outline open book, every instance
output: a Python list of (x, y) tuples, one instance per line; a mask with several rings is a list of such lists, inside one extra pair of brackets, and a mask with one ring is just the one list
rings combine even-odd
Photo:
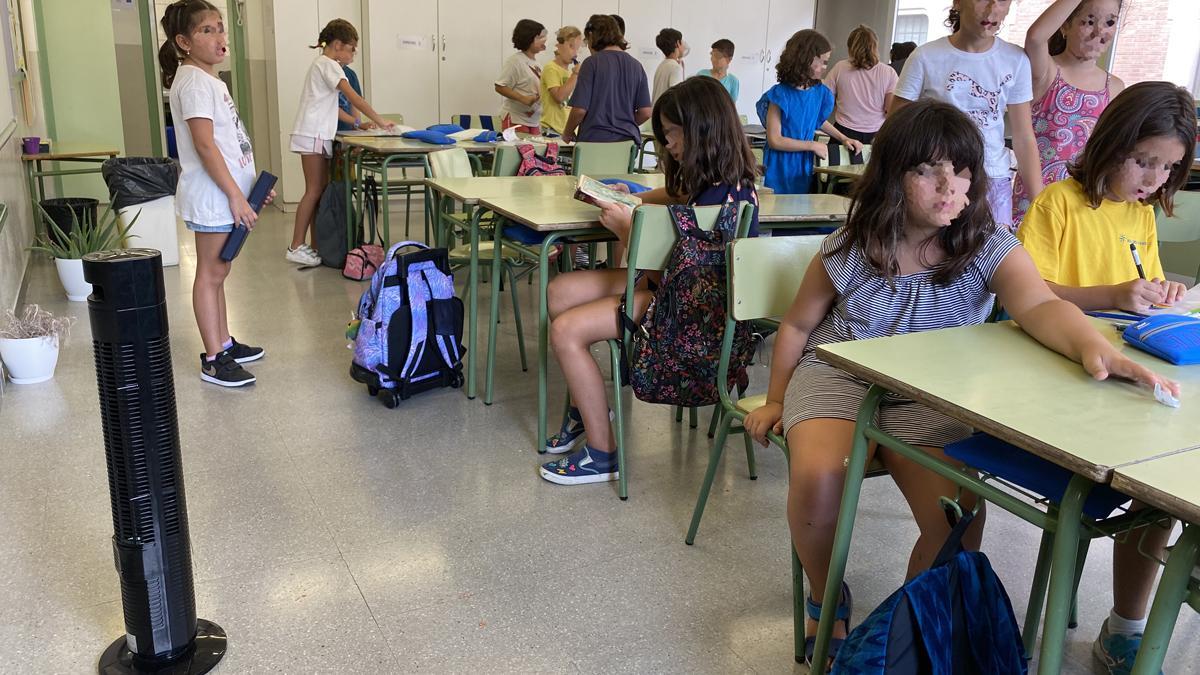
[(578, 184), (573, 198), (599, 207), (599, 202), (619, 203), (627, 206), (632, 209), (641, 205), (642, 201), (637, 196), (618, 191), (603, 183), (587, 176), (581, 175), (578, 180)]

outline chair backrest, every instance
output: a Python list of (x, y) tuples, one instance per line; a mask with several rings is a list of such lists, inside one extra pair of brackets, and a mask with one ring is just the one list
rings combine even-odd
[[(451, 116), (451, 123), (459, 125), (465, 129), (478, 128), (489, 130), (499, 131), (499, 126), (498, 121), (495, 115), (483, 115), (457, 114)], [(472, 124), (476, 120), (478, 124)]]
[(1155, 207), (1156, 228), (1158, 241), (1175, 243), (1184, 242), (1191, 242), (1200, 240), (1200, 192), (1187, 192), (1181, 191), (1176, 193), (1174, 199), (1175, 205), (1173, 217), (1168, 218), (1159, 206)]
[(430, 176), (434, 178), (468, 178), (474, 175), (471, 164), (466, 151), (460, 148), (452, 148), (435, 152), (428, 153)]
[(807, 235), (805, 236), (744, 238), (733, 241), (728, 254), (730, 319), (740, 321), (782, 317), (793, 302), (809, 264), (818, 254), (825, 235)]
[(576, 142), (573, 151), (573, 175), (584, 175), (624, 174), (632, 172), (636, 158), (636, 145), (631, 141), (622, 141), (618, 142)]
[[(678, 237), (676, 229), (666, 206), (652, 205), (645, 205), (637, 208), (634, 212), (628, 254), (630, 268), (641, 270), (663, 270), (667, 264)], [(711, 230), (714, 226), (721, 209), (720, 205), (695, 207), (698, 225), (705, 230)], [(748, 202), (739, 202), (738, 223), (752, 216), (752, 205)]]

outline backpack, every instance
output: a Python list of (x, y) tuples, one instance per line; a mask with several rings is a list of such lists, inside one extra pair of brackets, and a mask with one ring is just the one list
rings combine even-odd
[(367, 242), (355, 247), (346, 254), (342, 273), (345, 278), (360, 282), (370, 279), (382, 264), (386, 252), (380, 244), (375, 243), (378, 237), (376, 224), (379, 205), (379, 187), (373, 177), (368, 176), (364, 181), (363, 189), (364, 195), (364, 214), (369, 225), (370, 236)]
[[(384, 263), (372, 277), (370, 287), (361, 295), (357, 315), (360, 321), (355, 338), (351, 376), (357, 381), (366, 384), (371, 395), (378, 395), (389, 408), (412, 395), (429, 389), (447, 386), (458, 387), (462, 385), (463, 329), (463, 301), (456, 296), (447, 250), (443, 248), (432, 249), (418, 242), (406, 241), (395, 244), (389, 249)], [(406, 247), (419, 250), (401, 254)]]
[[(314, 240), (323, 265), (336, 268), (342, 268), (349, 248), (347, 240), (347, 212), (349, 208), (346, 199), (346, 183), (342, 181), (328, 183), (320, 199), (314, 221)], [(362, 239), (360, 234), (356, 239)]]
[(566, 169), (558, 164), (558, 153), (559, 149), (557, 143), (547, 143), (545, 155), (537, 155), (532, 144), (524, 143), (516, 145), (517, 150), (522, 158), (517, 170), (517, 176), (567, 176)]
[(963, 551), (961, 540), (974, 515), (968, 512), (957, 523), (930, 569), (911, 580), (889, 597), (849, 634), (839, 651), (831, 672), (840, 675), (925, 675), (1006, 675), (1027, 672), (1027, 664), (1021, 637), (1007, 593), (984, 553)]
[[(727, 312), (726, 245), (734, 236), (738, 211), (737, 203), (724, 203), (712, 232), (698, 226), (694, 209), (687, 205), (673, 205), (668, 208), (679, 235), (651, 304), (640, 327), (631, 321), (623, 302), (618, 310), (620, 321), (632, 333), (627, 360), (628, 380), (638, 400), (691, 407), (719, 403), (717, 377)], [(736, 326), (726, 388), (731, 389), (745, 374), (754, 346), (749, 324), (740, 321)]]

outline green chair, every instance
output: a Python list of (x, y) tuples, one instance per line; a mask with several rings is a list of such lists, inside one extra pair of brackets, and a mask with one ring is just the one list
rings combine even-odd
[[(494, 156), (491, 176), (506, 177), (516, 176), (521, 162), (520, 154), (515, 145), (497, 145)], [(543, 154), (546, 148), (545, 144), (533, 144), (536, 153)]]
[[(434, 229), (446, 229), (436, 237), (450, 249), (448, 253), (451, 266), (457, 268), (469, 265), (471, 259), (470, 244), (466, 243), (450, 248), (456, 239), (453, 230), (455, 226), (465, 229), (470, 227), (470, 213), (465, 214), (465, 219), (450, 213), (450, 204), (444, 203), (435, 210), (439, 217)], [(531, 269), (520, 251), (504, 246), (502, 250), (503, 263), (510, 287), (522, 369), (527, 371), (527, 360), (516, 280)], [(475, 175), (474, 168), (465, 150), (453, 148), (428, 154), (428, 164), (432, 178), (469, 178)], [(478, 281), (474, 287), (467, 283), (468, 307), (473, 309), (477, 301)], [(479, 256), (479, 266), (492, 265), (492, 257)], [(475, 368), (474, 355), (470, 355), (469, 368)], [(475, 330), (474, 321), (470, 321), (468, 331)], [(472, 340), (475, 333), (470, 332)]]
[[(1169, 219), (1159, 206), (1155, 206), (1156, 227), (1158, 242), (1163, 243), (1181, 244), (1200, 241), (1200, 192), (1186, 192), (1180, 191), (1175, 194), (1175, 215)], [(1200, 263), (1197, 263), (1197, 269), (1195, 274), (1196, 282), (1200, 283)], [(1164, 253), (1160, 246), (1160, 256)], [(1193, 253), (1196, 247), (1192, 247)]]
[[(834, 193), (837, 188), (842, 187), (848, 187), (853, 181), (847, 178), (834, 177), (824, 174), (816, 174), (817, 181), (816, 192)], [(821, 167), (836, 166), (845, 162), (834, 161), (817, 156), (815, 159), (815, 167)], [(863, 164), (869, 163), (872, 147), (870, 144), (864, 144), (862, 150)], [(843, 147), (839, 147), (839, 154), (846, 151)]]
[[(639, 206), (634, 212), (627, 256), (626, 307), (633, 307), (637, 271), (660, 271), (665, 269), (678, 237), (676, 228), (666, 206)], [(628, 499), (628, 469), (624, 431), (623, 388), (620, 363), (622, 354), (628, 349), (632, 336), (626, 328), (621, 338), (609, 340), (614, 396), (613, 406), (616, 426), (615, 437), (619, 465), (618, 496), (623, 500)], [(710, 230), (715, 224), (722, 206), (696, 207), (697, 220), (701, 229)], [(738, 215), (739, 231), (747, 227), (753, 212), (749, 203), (740, 203)], [(566, 420), (566, 410), (564, 410), (564, 425)]]
[(632, 173), (637, 156), (638, 149), (633, 140), (607, 143), (593, 142), (576, 142), (573, 147), (573, 175), (604, 175)]

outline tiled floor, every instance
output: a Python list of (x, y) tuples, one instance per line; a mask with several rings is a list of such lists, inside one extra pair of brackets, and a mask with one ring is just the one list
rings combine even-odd
[[(198, 381), (196, 360), (201, 347), (191, 314), (190, 287), (195, 265), (187, 233), (182, 266), (166, 271), (199, 614), (226, 628), (231, 645), (219, 673), (593, 672), (778, 673), (804, 671), (792, 662), (785, 462), (777, 451), (760, 452), (759, 481), (747, 481), (741, 451), (728, 454), (694, 548), (682, 542), (708, 455), (704, 431), (676, 425), (667, 407), (633, 404), (631, 419), (630, 501), (619, 502), (613, 485), (560, 487), (539, 480), (534, 450), (535, 376), (518, 369), (512, 321), (502, 318), (496, 405), (487, 407), (455, 390), (431, 391), (388, 411), (350, 379), (343, 330), (362, 287), (329, 269), (299, 271), (282, 257), (291, 218), (272, 211), (251, 238), (227, 285), (232, 328), (238, 339), (266, 346), (269, 356), (251, 367), (260, 382), (244, 390), (225, 390)], [(90, 673), (102, 649), (123, 632), (120, 598), (109, 540), (112, 534), (86, 304), (66, 302), (51, 265), (38, 261), (31, 269), (27, 300), (80, 318), (51, 383), (7, 387), (0, 410), (0, 673)], [(886, 479), (867, 482), (849, 570), (860, 617), (899, 585), (915, 530), (896, 489)], [(1037, 530), (992, 509), (984, 545), (1022, 617), (1038, 540)], [(1070, 634), (1068, 673), (1089, 672), (1091, 641), (1109, 606), (1110, 545), (1100, 542), (1091, 551), (1080, 601), (1081, 626)], [(1200, 618), (1185, 610), (1167, 661), (1168, 673), (1200, 672)], [(522, 286), (527, 317), (534, 317), (532, 287)], [(562, 379), (554, 376), (553, 400), (561, 400)], [(762, 387), (768, 375), (760, 366), (752, 380)]]

